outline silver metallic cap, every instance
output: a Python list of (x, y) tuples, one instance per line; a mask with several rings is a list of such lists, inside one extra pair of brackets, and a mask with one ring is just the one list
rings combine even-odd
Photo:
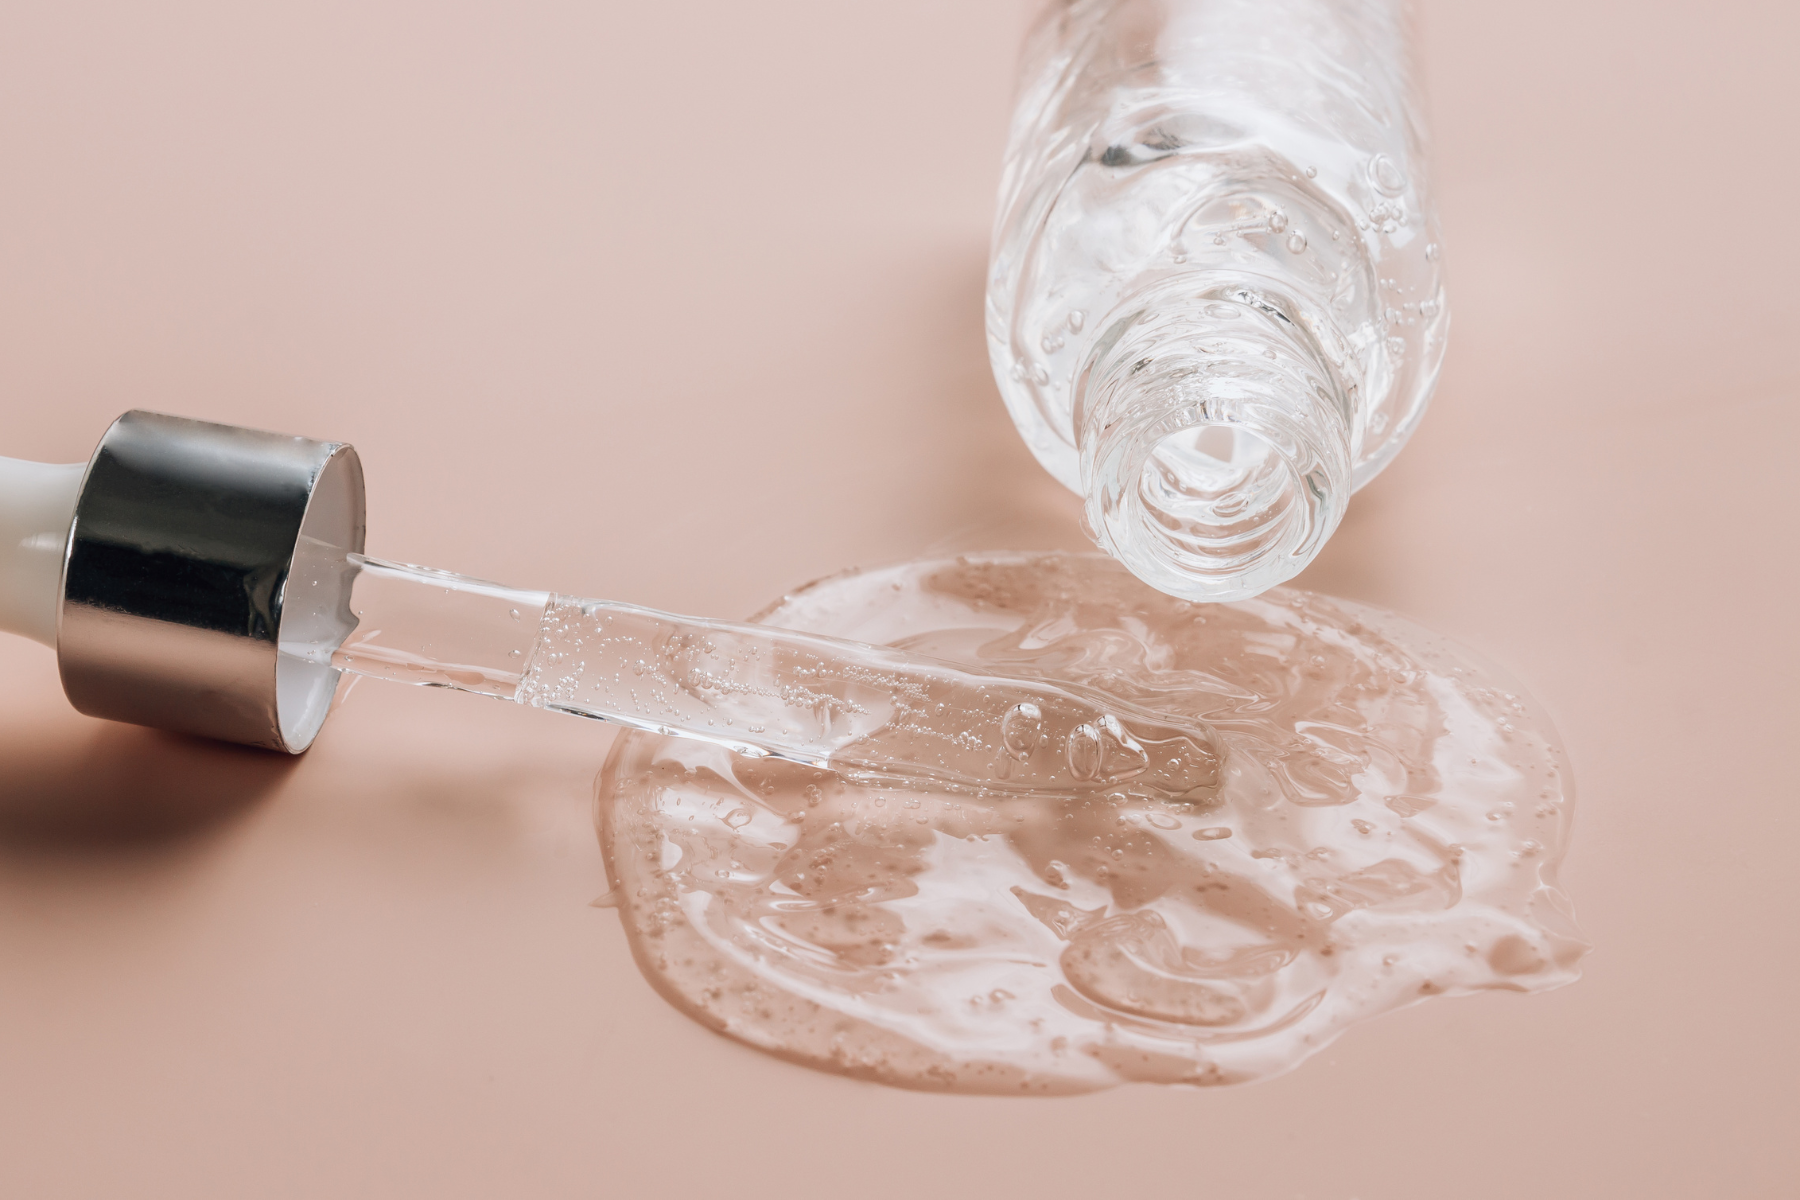
[(102, 439), (87, 468), (70, 534), (59, 615), (58, 652), (63, 687), (75, 708), (90, 715), (297, 753), (309, 746), (328, 713), (339, 672), (280, 652), (283, 643), (337, 644), (352, 628), (346, 555), (364, 550), (365, 512), (362, 468), (352, 447), (133, 410), (118, 419)]

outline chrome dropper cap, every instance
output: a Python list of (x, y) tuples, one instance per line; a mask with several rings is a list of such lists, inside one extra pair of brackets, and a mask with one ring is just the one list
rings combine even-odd
[(134, 410), (119, 418), (104, 436), (86, 468), (70, 528), (58, 615), (57, 646), (62, 682), (72, 705), (89, 715), (295, 753), (310, 746), (329, 710), (340, 672), (281, 649), (339, 644), (355, 624), (349, 609), (349, 555), (364, 549), (365, 507), (362, 467), (353, 447)]

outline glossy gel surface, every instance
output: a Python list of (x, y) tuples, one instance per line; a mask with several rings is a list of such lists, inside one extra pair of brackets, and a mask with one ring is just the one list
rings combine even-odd
[(1094, 685), (1181, 722), (1206, 721), (1224, 750), (1217, 793), (1186, 803), (1142, 792), (962, 794), (856, 784), (823, 770), (640, 733), (621, 738), (602, 778), (599, 816), (617, 903), (640, 965), (663, 995), (702, 1023), (747, 1043), (811, 1066), (907, 1087), (1010, 1094), (1084, 1091), (1132, 1081), (1224, 1085), (1291, 1069), (1356, 1021), (1435, 995), (1490, 989), (1539, 991), (1573, 981), (1586, 947), (1554, 878), (1571, 819), (1568, 779), (1554, 733), (1517, 689), (1417, 625), (1371, 608), (1287, 589), (1230, 605), (1193, 605), (1153, 592), (1101, 556), (1007, 555), (913, 564), (827, 579), (763, 614), (764, 622), (905, 647), (979, 668)]

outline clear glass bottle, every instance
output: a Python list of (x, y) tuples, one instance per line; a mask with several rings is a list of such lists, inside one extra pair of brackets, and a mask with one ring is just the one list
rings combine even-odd
[(1005, 164), (988, 287), (987, 323), (992, 363), (1011, 414), (1037, 458), (1085, 501), (1094, 540), (1152, 586), (1186, 599), (1225, 600), (1253, 595), (1301, 571), (1335, 530), (1350, 493), (1381, 471), (1417, 425), (1436, 379), (1448, 330), (1436, 218), (1426, 187), (1419, 106), (1413, 89), (1403, 8), (1396, 0), (1055, 0), (1029, 38)]

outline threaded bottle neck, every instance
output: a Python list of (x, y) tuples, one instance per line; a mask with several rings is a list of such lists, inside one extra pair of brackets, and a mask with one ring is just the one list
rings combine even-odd
[(1138, 298), (1103, 334), (1076, 383), (1075, 425), (1089, 525), (1098, 543), (1151, 586), (1190, 600), (1222, 601), (1249, 597), (1294, 576), (1309, 563), (1336, 528), (1351, 489), (1349, 404), (1313, 342), (1278, 299), (1238, 286), (1210, 287), (1179, 280)]

